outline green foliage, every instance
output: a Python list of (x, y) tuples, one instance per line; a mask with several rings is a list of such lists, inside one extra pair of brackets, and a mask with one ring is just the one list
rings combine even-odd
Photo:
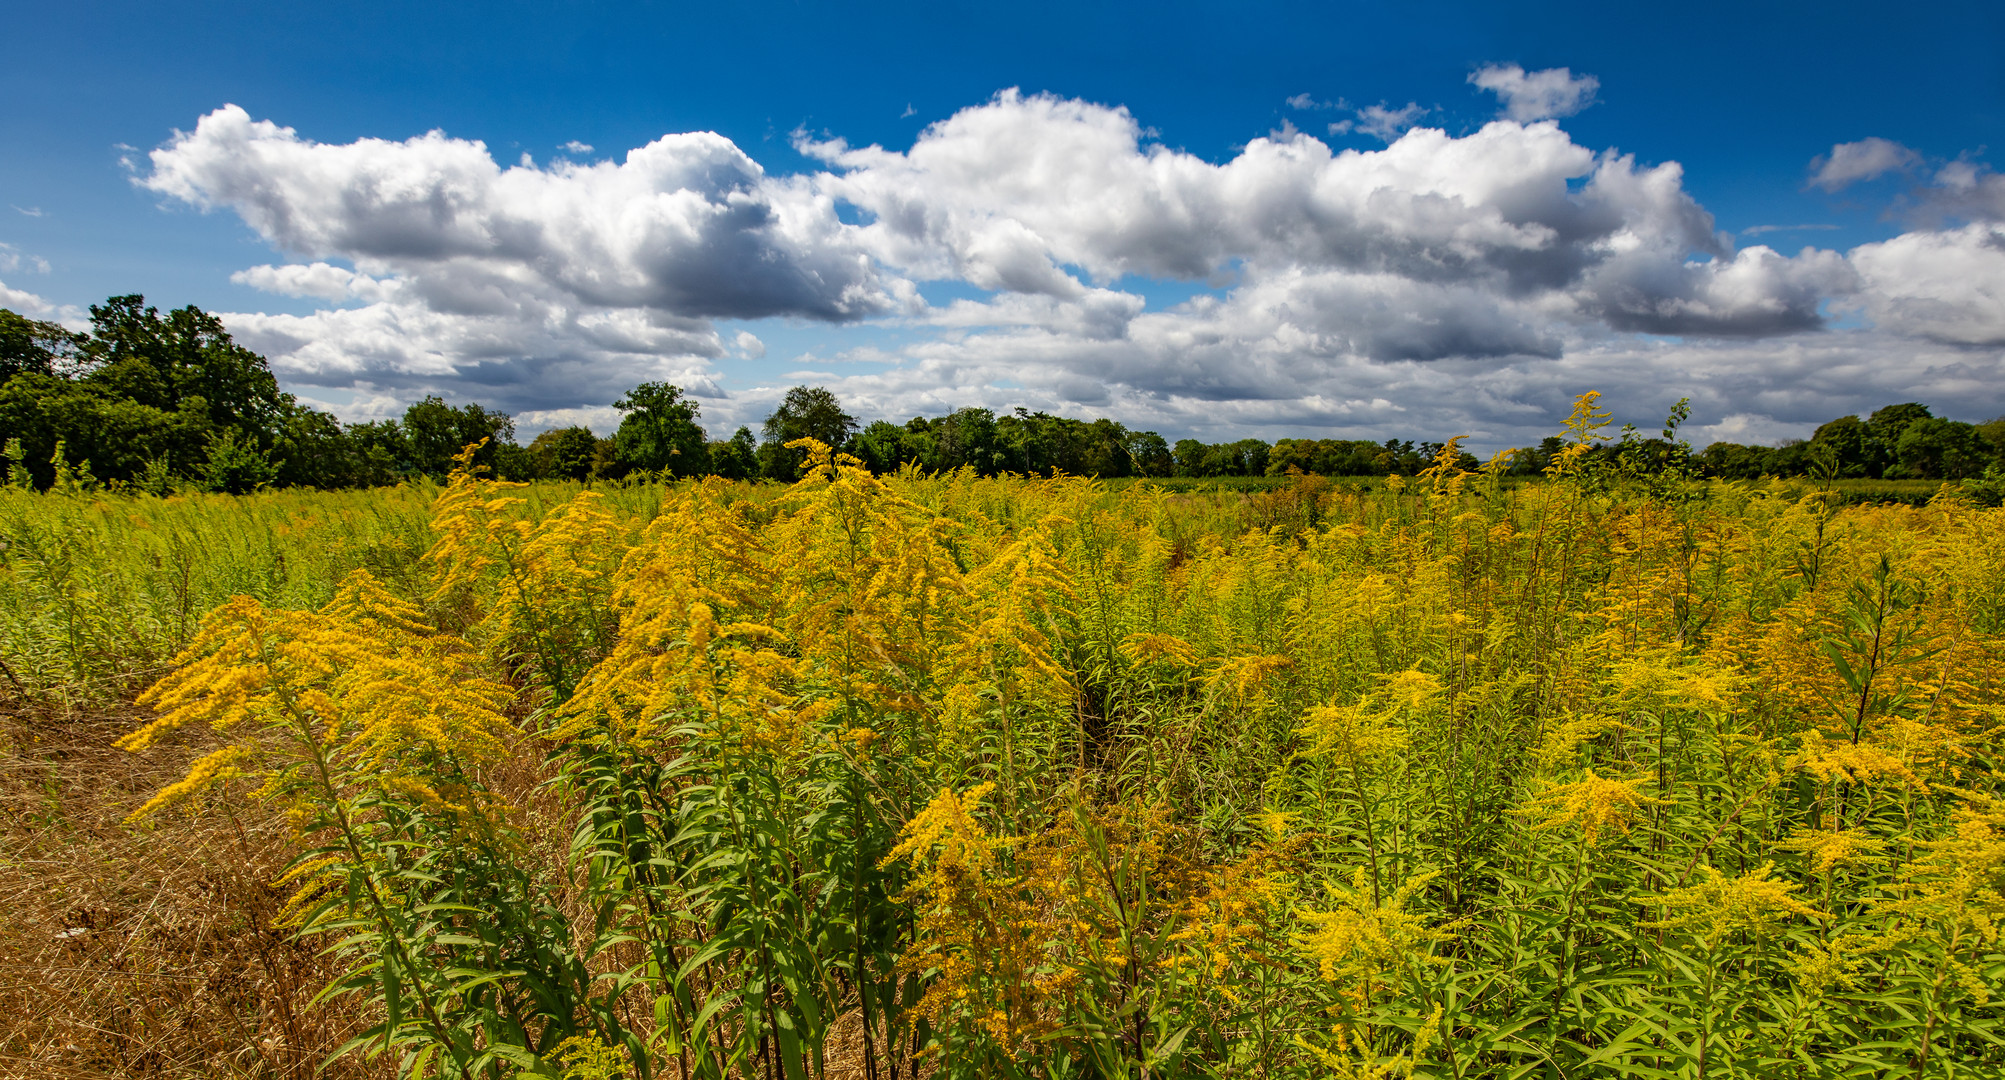
[(1198, 478), (1233, 476), (1266, 476), (1272, 450), (1268, 444), (1259, 439), (1246, 439), (1224, 444), (1205, 444), (1193, 439), (1178, 440), (1173, 452), (1176, 476)]
[(643, 383), (613, 404), (625, 415), (613, 439), (617, 459), (626, 470), (641, 470), (679, 477), (702, 475), (711, 470), (703, 429), (697, 423), (701, 411), (695, 402), (685, 397), (680, 387), (658, 383)]
[(581, 426), (548, 429), (538, 435), (527, 448), (537, 467), (536, 475), (541, 478), (583, 480), (591, 476), (599, 442), (589, 429)]
[(465, 447), (486, 441), (474, 458), (477, 465), (493, 469), (504, 447), (512, 444), (514, 425), (509, 415), (488, 410), (475, 402), (453, 407), (434, 394), (410, 406), (404, 414), (401, 432), (411, 470), (441, 481), (453, 470), (455, 459)]
[(1922, 418), (1906, 425), (1895, 444), (1899, 477), (1920, 479), (1962, 480), (1981, 476), (1986, 468), (1997, 460), (1991, 448), (1973, 425), (1936, 418)]
[[(899, 425), (882, 419), (862, 428), (827, 388), (793, 387), (763, 425), (762, 441), (743, 428), (729, 440), (706, 441), (696, 404), (673, 385), (644, 383), (614, 403), (626, 414), (612, 439), (596, 439), (584, 428), (552, 429), (526, 448), (515, 444), (513, 418), (475, 403), (451, 405), (434, 395), (412, 405), (398, 418), (345, 425), (281, 392), (264, 359), (235, 343), (217, 318), (190, 306), (163, 315), (138, 296), (120, 296), (94, 307), (88, 335), (0, 310), (0, 438), (20, 440), (34, 486), (56, 483), (55, 446), (63, 443), (66, 467), (159, 493), (183, 482), (213, 483), (209, 448), (254, 445), (274, 474), (229, 482), (330, 488), (384, 486), (420, 476), (443, 481), (461, 447), (486, 440), (475, 464), (509, 479), (621, 479), (636, 473), (793, 481), (803, 468), (802, 452), (786, 444), (807, 437), (852, 454), (879, 475), (910, 466), (933, 473), (971, 468), (977, 475), (1086, 475), (1108, 479), (1415, 475), (1432, 462), (1442, 443), (1303, 438), (1211, 444), (1130, 430), (1114, 419), (1081, 420), (1018, 408), (1006, 415), (973, 406)], [(1987, 499), (1986, 470), (2005, 469), (2005, 420), (1975, 425), (1937, 418), (1920, 403), (1904, 403), (1822, 424), (1812, 439), (1769, 447), (1717, 442), (1696, 454), (1673, 437), (1674, 423), (1660, 440), (1634, 434), (1595, 451), (1591, 471), (1662, 482), (1675, 470), (1734, 480), (1811, 475), (1818, 461), (1835, 460), (1832, 481), (1943, 480), (1962, 483), (1973, 498)], [(1552, 439), (1512, 452), (1505, 475), (1541, 476), (1562, 446)], [(1457, 462), (1467, 470), (1477, 463), (1465, 453)]]
[(77, 364), (83, 339), (58, 324), (27, 319), (10, 310), (0, 309), (0, 384), (19, 374), (54, 375)]
[(280, 469), (255, 442), (241, 437), (235, 428), (227, 428), (218, 436), (212, 437), (203, 468), (207, 490), (235, 495), (247, 494), (270, 485), (279, 475)]
[(789, 483), (797, 478), (805, 460), (804, 452), (786, 445), (802, 438), (811, 438), (831, 447), (845, 447), (858, 426), (856, 419), (845, 411), (836, 396), (825, 388), (797, 386), (790, 389), (771, 415), (764, 421), (759, 455), (762, 475)]
[[(1999, 1072), (2005, 810), (1994, 745), (2005, 689), (2005, 526), (1958, 496), (1915, 507), (1840, 504), (1831, 488), (1679, 478), (1676, 433), (1610, 440), (1590, 399), (1533, 482), (1465, 472), (1452, 442), (1398, 483), (1289, 478), (1257, 491), (967, 475), (878, 477), (829, 457), (793, 488), (712, 480), (665, 485), (502, 484), (461, 471), (427, 511), (422, 491), (153, 498), (1, 492), (0, 653), (19, 693), (84, 697), (158, 675), (203, 619), (291, 650), (224, 665), (210, 642), (177, 661), (186, 700), (236, 708), (248, 682), (329, 672), (311, 685), (245, 707), (258, 753), (176, 795), (199, 810), (203, 785), (239, 783), (285, 799), (303, 836), (300, 915), (349, 966), (333, 989), (371, 1003), (356, 1047), (414, 1075), (1108, 1077), (1963, 1077)], [(344, 606), (334, 585), (362, 564), (403, 601)], [(499, 735), (455, 734), (476, 703)]]
[(741, 426), (729, 440), (714, 441), (707, 444), (710, 474), (734, 480), (747, 480), (757, 478), (760, 470), (757, 443), (749, 428)]

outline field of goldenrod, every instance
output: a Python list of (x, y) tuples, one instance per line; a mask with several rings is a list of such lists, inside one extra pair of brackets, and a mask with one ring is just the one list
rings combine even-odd
[[(134, 844), (210, 821), (277, 822), (267, 845), (287, 862), (257, 941), (305, 941), (333, 984), (317, 1003), (271, 1008), (246, 988), (239, 1075), (307, 1075), (352, 1036), (328, 1075), (801, 1078), (812, 1077), (1984, 1077), (2005, 1071), (1997, 989), (2005, 975), (2005, 799), (1994, 764), (2005, 717), (2005, 513), (1942, 496), (1926, 507), (1848, 506), (1830, 492), (1581, 469), (1598, 420), (1587, 403), (1544, 483), (1511, 486), (1452, 462), (1369, 492), (1304, 477), (1275, 492), (1182, 494), (1084, 481), (871, 474), (815, 445), (819, 466), (793, 488), (710, 482), (588, 490), (456, 476), (443, 489), (157, 500), (6, 493), (1, 609), (11, 807), (41, 735), (138, 692), (126, 757), (187, 764), (118, 806)], [(40, 1060), (135, 1074), (222, 1074), (173, 1051), (140, 1061), (78, 1034)], [(6, 828), (19, 868), (82, 835), (14, 814)], [(110, 965), (80, 937), (9, 951)], [(47, 1021), (0, 1045), (22, 1061)], [(0, 1005), (34, 1010), (17, 972)], [(303, 1009), (340, 1019), (309, 1039)]]

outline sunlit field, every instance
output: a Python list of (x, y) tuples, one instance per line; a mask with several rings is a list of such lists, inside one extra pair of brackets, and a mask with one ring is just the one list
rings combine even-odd
[(1599, 419), (1585, 398), (1546, 477), (1523, 483), (1456, 467), (1456, 446), (1411, 478), (1189, 484), (871, 473), (818, 445), (799, 484), (516, 485), (458, 471), (448, 483), (351, 492), (157, 497), (0, 492), (5, 861), (0, 867), (0, 1067), (20, 1076), (857, 1077), (1983, 1077), (2005, 1072), (1996, 989), (2005, 975), (2005, 804), (1993, 762), (2005, 710), (2005, 515), (1944, 487), (1923, 505), (1864, 501), (1827, 486), (1622, 475), (1591, 466)]

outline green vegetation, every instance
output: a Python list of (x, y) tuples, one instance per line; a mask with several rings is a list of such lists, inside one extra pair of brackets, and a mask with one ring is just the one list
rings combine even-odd
[[(618, 480), (630, 476), (797, 480), (806, 459), (787, 444), (808, 437), (851, 454), (880, 476), (909, 466), (936, 473), (968, 468), (978, 474), (1069, 475), (1167, 480), (1284, 477), (1297, 472), (1336, 477), (1414, 476), (1437, 457), (1443, 443), (1287, 438), (1210, 444), (1187, 438), (1171, 446), (1155, 432), (1133, 431), (1108, 418), (1088, 421), (1017, 409), (1007, 414), (967, 407), (940, 417), (860, 423), (827, 388), (794, 387), (766, 420), (758, 437), (742, 426), (728, 439), (709, 439), (697, 404), (677, 386), (645, 382), (614, 403), (623, 418), (609, 439), (577, 426), (543, 432), (526, 447), (515, 444), (512, 418), (473, 403), (455, 406), (433, 396), (410, 406), (401, 419), (344, 425), (280, 392), (264, 359), (235, 344), (216, 318), (190, 306), (162, 316), (136, 295), (92, 307), (92, 331), (80, 335), (0, 309), (0, 441), (6, 448), (12, 482), (44, 489), (62, 482), (105, 483), (160, 494), (186, 487), (239, 494), (269, 487), (369, 488), (421, 477), (443, 482), (460, 447), (482, 442), (476, 463), (504, 479)], [(1979, 501), (1996, 504), (2005, 493), (2005, 417), (1979, 426), (1938, 418), (1917, 402), (1824, 423), (1811, 439), (1768, 448), (1717, 442), (1695, 454), (1676, 434), (1687, 414), (1682, 403), (1657, 438), (1628, 429), (1592, 453), (1611, 468), (1746, 480), (1805, 476), (1884, 499), (1925, 500), (1935, 487), (1872, 486), (1864, 481), (1959, 482)], [(1500, 468), (1505, 477), (1542, 476), (1562, 442), (1551, 437), (1539, 446), (1515, 450)], [(1478, 461), (1463, 453), (1457, 464), (1472, 470)]]
[[(0, 490), (3, 743), (10, 848), (0, 952), (17, 957), (0, 1048), (40, 1073), (293, 1076), (332, 1056), (322, 1075), (632, 1077), (1967, 1077), (2005, 1070), (1996, 985), (2005, 969), (2005, 802), (1996, 749), (2005, 706), (2005, 513), (1943, 488), (1924, 506), (1844, 504), (1828, 479), (1749, 484), (1644, 467), (1650, 447), (1608, 454), (1590, 394), (1539, 478), (1466, 470), (1452, 442), (1412, 477), (1188, 480), (1195, 486), (869, 470), (807, 440), (797, 483), (505, 481), (474, 472), (371, 491), (172, 496)], [(188, 851), (193, 875), (148, 863), (144, 851)]]

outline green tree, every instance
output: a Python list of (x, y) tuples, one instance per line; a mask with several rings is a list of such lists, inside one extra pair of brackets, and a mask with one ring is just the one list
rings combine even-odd
[(851, 451), (872, 471), (880, 474), (894, 471), (906, 462), (918, 459), (907, 454), (906, 441), (908, 433), (903, 427), (883, 420), (873, 422), (852, 440)]
[(539, 473), (542, 477), (584, 480), (591, 476), (598, 440), (588, 428), (581, 426), (549, 429), (539, 434), (527, 447), (536, 462)]
[(156, 460), (166, 460), (169, 471), (180, 476), (195, 476), (206, 457), (206, 445), (211, 430), (205, 402), (195, 398), (178, 409), (162, 409), (117, 394), (100, 385), (39, 373), (19, 374), (0, 385), (0, 437), (21, 440), (34, 484), (44, 489), (56, 480), (53, 460), (60, 446), (64, 462), (74, 467), (89, 462), (95, 475), (108, 480), (131, 481)]
[(942, 470), (971, 467), (983, 475), (993, 475), (1008, 468), (1007, 448), (1000, 439), (995, 414), (988, 409), (964, 407), (930, 423), (934, 455), (929, 467)]
[(1703, 475), (1725, 479), (1757, 479), (1770, 472), (1769, 463), (1773, 451), (1768, 447), (1721, 442), (1714, 442), (1694, 458)]
[(349, 459), (353, 471), (350, 483), (356, 486), (382, 486), (396, 483), (400, 479), (417, 473), (409, 442), (400, 424), (394, 418), (378, 421), (348, 424), (343, 432), (348, 443)]
[(1174, 473), (1175, 463), (1167, 442), (1156, 432), (1130, 433), (1126, 448), (1137, 475), (1154, 478), (1168, 477)]
[(2005, 417), (1998, 417), (1982, 423), (1975, 425), (1977, 433), (1986, 443), (1992, 455), (2005, 460)]
[(1979, 477), (1994, 459), (1987, 444), (1974, 425), (1931, 417), (1913, 421), (1905, 426), (1896, 447), (1897, 471), (1902, 478), (1955, 480)]
[(1923, 404), (1910, 402), (1885, 406), (1870, 414), (1866, 422), (1870, 436), (1878, 445), (1881, 472), (1873, 475), (1883, 475), (1897, 465), (1897, 449), (1902, 436), (1910, 424), (1933, 418), (1933, 413)]
[(281, 391), (264, 357), (236, 343), (218, 318), (191, 305), (162, 315), (136, 295), (117, 296), (90, 308), (93, 330), (79, 347), (86, 370), (82, 379), (140, 404), (165, 411), (181, 410), (199, 400), (212, 428), (235, 428), (268, 450), (293, 399)]
[(837, 449), (845, 449), (858, 424), (856, 418), (844, 411), (838, 398), (826, 388), (797, 386), (789, 390), (780, 404), (764, 423), (759, 453), (762, 471), (768, 478), (790, 482), (798, 478), (804, 458), (801, 451), (787, 449), (785, 443), (809, 436)]
[(369, 485), (366, 466), (357, 457), (357, 448), (340, 422), (328, 413), (289, 404), (283, 413), (265, 456), (274, 466), (276, 474), (267, 482), (275, 486), (314, 486), (327, 488)]
[(457, 407), (449, 405), (436, 395), (431, 395), (407, 408), (401, 425), (412, 470), (439, 479), (446, 477), (453, 467), (453, 459), (468, 445), (488, 440), (474, 458), (475, 466), (495, 467), (503, 444), (512, 443), (514, 428), (512, 419), (508, 414), (488, 410), (476, 402)]
[(716, 475), (735, 480), (755, 479), (759, 473), (758, 449), (757, 442), (749, 427), (740, 426), (731, 439), (711, 442), (709, 446), (710, 471)]
[(1880, 477), (1893, 463), (1893, 447), (1882, 441), (1883, 429), (1878, 429), (1855, 415), (1849, 415), (1829, 421), (1817, 428), (1811, 440), (1813, 446), (1828, 449), (1836, 457), (1838, 476), (1847, 478)]
[(18, 374), (31, 373), (54, 375), (64, 368), (74, 366), (79, 356), (83, 338), (54, 323), (30, 320), (10, 310), (0, 309), (0, 383)]
[[(65, 465), (80, 467), (87, 461), (102, 479), (132, 482), (144, 475), (157, 485), (163, 476), (203, 476), (209, 452), (229, 430), (231, 453), (252, 444), (268, 463), (290, 456), (289, 440), (298, 445), (302, 462), (338, 452), (339, 426), (281, 391), (264, 358), (234, 342), (218, 318), (191, 306), (162, 314), (133, 294), (91, 307), (92, 331), (83, 335), (0, 311), (0, 437), (20, 439), (39, 485), (54, 482), (56, 446), (62, 445)], [(280, 482), (303, 482), (303, 476), (288, 476)]]
[(676, 386), (652, 382), (640, 384), (613, 405), (625, 415), (613, 438), (617, 458), (629, 470), (643, 470), (683, 477), (707, 473), (709, 464), (704, 430), (698, 425), (699, 407)]

